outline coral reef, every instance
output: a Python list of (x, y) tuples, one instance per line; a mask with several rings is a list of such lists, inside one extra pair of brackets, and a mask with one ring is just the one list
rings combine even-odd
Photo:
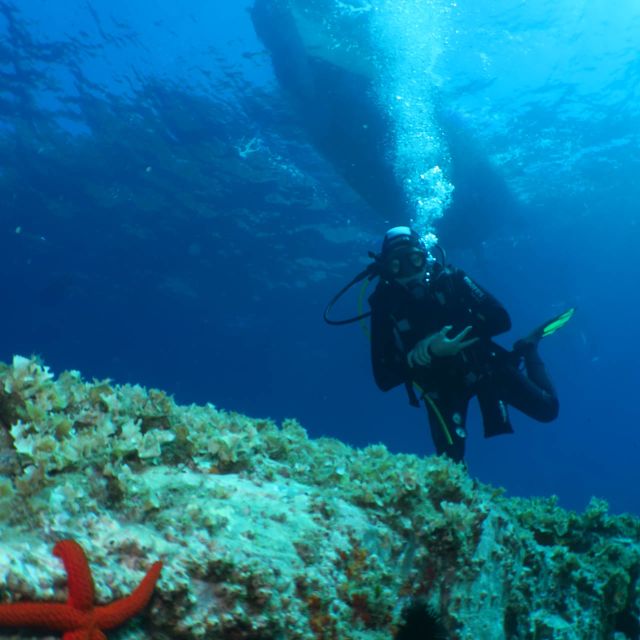
[(161, 558), (165, 567), (148, 610), (118, 634), (118, 638), (268, 640), (390, 640), (402, 624), (403, 612), (416, 598), (435, 613), (451, 638), (460, 640), (617, 639), (638, 637), (640, 553), (640, 522), (632, 517), (608, 515), (606, 503), (595, 499), (582, 515), (560, 509), (552, 500), (509, 499), (472, 479), (463, 467), (442, 459), (390, 454), (382, 444), (356, 450), (334, 439), (311, 439), (294, 419), (279, 425), (206, 406), (179, 406), (162, 391), (104, 381), (85, 382), (76, 370), (55, 376), (34, 358), (14, 357), (12, 364), (0, 364), (0, 601), (65, 601), (65, 575), (60, 561), (50, 556), (51, 545), (62, 538), (76, 538), (91, 559), (98, 605), (125, 596), (142, 579), (148, 558)]

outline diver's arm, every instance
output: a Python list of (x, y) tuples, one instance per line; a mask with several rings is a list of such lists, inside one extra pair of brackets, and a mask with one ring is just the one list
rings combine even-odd
[(459, 292), (461, 304), (463, 305), (468, 316), (468, 323), (474, 327), (473, 335), (480, 337), (489, 338), (507, 331), (511, 329), (511, 319), (505, 307), (490, 293), (469, 277), (464, 271), (457, 269), (452, 275), (456, 284), (456, 288)]
[(387, 391), (411, 379), (411, 370), (407, 362), (407, 356), (398, 347), (395, 342), (393, 330), (393, 323), (390, 317), (386, 314), (372, 310), (371, 321), (371, 357), (374, 379), (377, 386), (383, 391)]

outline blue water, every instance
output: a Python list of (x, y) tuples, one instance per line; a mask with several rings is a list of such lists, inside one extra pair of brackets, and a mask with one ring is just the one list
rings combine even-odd
[[(375, 92), (366, 96), (390, 125), (382, 159), (392, 166), (408, 200), (408, 212), (382, 211), (353, 191), (327, 155), (309, 140), (310, 117), (280, 86), (248, 12), (251, 2), (158, 1), (142, 10), (120, 0), (0, 1), (0, 249), (2, 257), (1, 359), (38, 353), (56, 373), (71, 368), (93, 377), (166, 389), (181, 403), (205, 402), (258, 417), (297, 417), (312, 436), (331, 435), (356, 445), (383, 442), (393, 451), (433, 453), (424, 410), (408, 407), (403, 389), (383, 394), (372, 384), (367, 339), (357, 325), (334, 329), (321, 321), (324, 304), (365, 265), (389, 224), (408, 221), (439, 233), (451, 260), (495, 294), (512, 313), (514, 330), (500, 341), (506, 345), (548, 317), (574, 304), (579, 310), (569, 326), (546, 340), (541, 349), (562, 399), (559, 420), (544, 426), (512, 411), (516, 435), (484, 441), (475, 407), (470, 416), (467, 455), (470, 472), (481, 480), (506, 487), (510, 495), (558, 495), (563, 506), (583, 510), (592, 494), (607, 499), (613, 511), (640, 514), (637, 486), (640, 443), (639, 372), (640, 176), (640, 6), (635, 2), (497, 0), (465, 2), (299, 0), (293, 4), (311, 21), (320, 19), (334, 39), (314, 42), (312, 51), (367, 77)], [(335, 307), (338, 314), (355, 313), (357, 290)]]

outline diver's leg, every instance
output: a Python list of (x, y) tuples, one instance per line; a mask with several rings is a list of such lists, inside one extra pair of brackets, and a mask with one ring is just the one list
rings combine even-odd
[(536, 385), (546, 393), (551, 396), (557, 399), (557, 394), (544, 364), (538, 352), (537, 345), (533, 345), (529, 348), (525, 349), (523, 353), (525, 366), (528, 378)]
[(456, 462), (464, 461), (466, 438), (466, 417), (469, 398), (462, 394), (451, 394), (431, 393), (426, 395), (424, 399), (428, 414), (432, 438), (438, 455), (445, 455)]
[(501, 385), (504, 391), (504, 398), (509, 404), (531, 417), (542, 422), (550, 422), (557, 417), (559, 410), (559, 400), (555, 389), (547, 372), (544, 364), (537, 351), (537, 343), (528, 345), (521, 352), (524, 360), (526, 375), (514, 366), (508, 366), (500, 373)]

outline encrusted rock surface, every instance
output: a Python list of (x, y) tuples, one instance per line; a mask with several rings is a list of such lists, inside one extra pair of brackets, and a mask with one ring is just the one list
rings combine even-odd
[(36, 360), (16, 357), (11, 365), (0, 365), (0, 600), (65, 600), (66, 578), (60, 561), (50, 553), (56, 540), (73, 537), (85, 548), (95, 577), (98, 602), (107, 602), (132, 590), (152, 561), (160, 558), (166, 563), (149, 609), (119, 633), (117, 638), (271, 640), (377, 640), (393, 638), (404, 605), (421, 595), (441, 616), (451, 638), (463, 640), (616, 639), (639, 637), (640, 522), (632, 517), (608, 515), (605, 502), (594, 500), (583, 515), (559, 509), (552, 500), (506, 500), (499, 491), (473, 481), (462, 467), (443, 459), (390, 454), (382, 444), (356, 450), (334, 439), (311, 440), (293, 419), (280, 425), (218, 410), (213, 406), (178, 406), (164, 392), (102, 381), (84, 382), (78, 372), (65, 372), (56, 378)]

